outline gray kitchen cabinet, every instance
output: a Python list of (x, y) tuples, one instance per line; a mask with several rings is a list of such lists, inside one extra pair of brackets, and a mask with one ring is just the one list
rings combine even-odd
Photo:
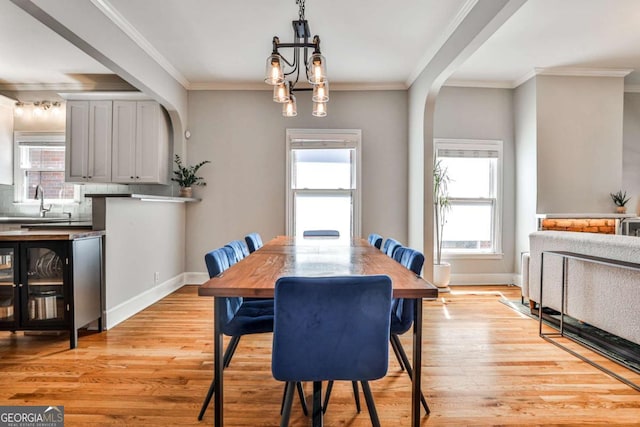
[(112, 181), (119, 183), (143, 183), (164, 184), (168, 183), (168, 162), (169, 142), (167, 122), (162, 108), (158, 103), (151, 101), (113, 101), (113, 146)]
[(112, 101), (99, 101), (67, 101), (66, 128), (65, 175), (66, 182), (111, 182), (112, 126)]

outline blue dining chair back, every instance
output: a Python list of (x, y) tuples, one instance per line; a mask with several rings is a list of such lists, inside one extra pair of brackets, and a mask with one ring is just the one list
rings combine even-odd
[(389, 257), (393, 257), (393, 255), (395, 251), (398, 247), (403, 246), (398, 241), (392, 238), (387, 238), (387, 239), (384, 244), (383, 248), (383, 252), (389, 256)]
[[(321, 417), (322, 409), (320, 404), (321, 382), (331, 380), (361, 381), (373, 425), (379, 425), (368, 381), (384, 377), (388, 368), (388, 355), (392, 285), (389, 276), (373, 276), (315, 277), (284, 277), (277, 280), (275, 288), (274, 331), (272, 357), (272, 372), (275, 379), (293, 384), (302, 381), (314, 381), (314, 416)], [(286, 396), (281, 425), (288, 425), (293, 389), (290, 385)]]
[(227, 251), (223, 248), (219, 248), (208, 252), (205, 256), (205, 262), (210, 278), (214, 277), (218, 275), (224, 271), (229, 268), (230, 265)]
[(368, 237), (368, 241), (371, 245), (376, 247), (376, 248), (380, 249), (382, 244), (383, 239), (381, 235), (375, 233), (371, 233)]
[(263, 243), (260, 234), (256, 232), (254, 232), (245, 236), (245, 241), (249, 251), (249, 253), (252, 253), (257, 250), (263, 246)]
[(238, 240), (234, 240), (224, 245), (233, 249), (235, 253), (236, 257), (236, 262), (238, 262), (243, 259), (247, 256), (249, 255), (249, 251), (244, 241)]
[(303, 232), (303, 237), (340, 237), (340, 235), (339, 231), (335, 230), (306, 230), (304, 231)]

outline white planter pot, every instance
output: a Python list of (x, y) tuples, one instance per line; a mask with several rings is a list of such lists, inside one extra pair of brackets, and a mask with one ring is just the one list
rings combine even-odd
[(433, 283), (436, 287), (440, 288), (444, 288), (448, 287), (450, 281), (451, 271), (451, 264), (444, 262), (440, 264), (434, 264), (433, 273)]

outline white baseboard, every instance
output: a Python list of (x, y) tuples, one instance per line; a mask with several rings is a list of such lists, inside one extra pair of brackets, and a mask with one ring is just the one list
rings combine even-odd
[(512, 273), (477, 273), (475, 274), (451, 274), (450, 285), (456, 286), (457, 285), (489, 285), (512, 284), (520, 285), (519, 275)]
[(110, 329), (165, 297), (180, 288), (185, 284), (185, 278), (186, 274), (182, 273), (164, 282), (159, 284), (148, 290), (110, 309), (103, 313), (103, 328)]
[(188, 272), (184, 273), (185, 280), (184, 281), (185, 284), (194, 285), (200, 285), (209, 280), (209, 276), (207, 273), (199, 272)]

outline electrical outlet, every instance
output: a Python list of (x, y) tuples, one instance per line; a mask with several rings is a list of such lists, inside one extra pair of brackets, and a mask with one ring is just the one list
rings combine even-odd
[(157, 283), (159, 282), (160, 278), (160, 274), (159, 272), (155, 272), (154, 275), (154, 282)]

